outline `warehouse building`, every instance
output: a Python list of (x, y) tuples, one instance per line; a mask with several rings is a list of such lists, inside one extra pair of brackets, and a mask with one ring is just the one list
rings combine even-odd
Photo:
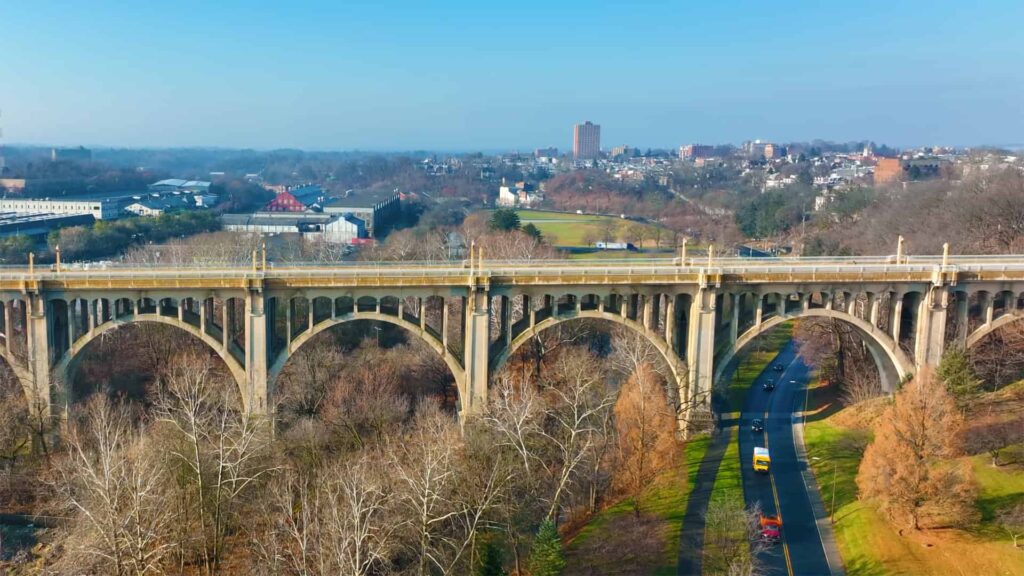
[(226, 214), (220, 217), (224, 230), (265, 234), (299, 234), (308, 239), (321, 239), (327, 242), (342, 244), (350, 244), (360, 238), (365, 238), (367, 234), (365, 225), (359, 218), (349, 215), (284, 212), (278, 213), (261, 212), (253, 214)]
[(391, 191), (379, 190), (348, 190), (343, 197), (327, 202), (323, 207), (323, 214), (349, 214), (365, 222), (369, 237), (376, 237), (380, 231), (384, 230), (398, 220), (401, 214), (400, 193), (396, 190)]

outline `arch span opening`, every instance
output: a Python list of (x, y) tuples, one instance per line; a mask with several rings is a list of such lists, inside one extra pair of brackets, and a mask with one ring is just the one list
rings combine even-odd
[(678, 412), (690, 401), (687, 380), (688, 375), (685, 364), (663, 339), (654, 332), (645, 330), (638, 322), (617, 314), (602, 312), (595, 308), (582, 308), (570, 317), (549, 316), (536, 323), (534, 327), (520, 333), (492, 359), (491, 374), (498, 374), (504, 369), (520, 370), (536, 376), (543, 370), (544, 358), (566, 346), (583, 343), (600, 356), (611, 353), (617, 341), (632, 340), (624, 344), (633, 348), (648, 361), (655, 363), (668, 385), (667, 394)]
[(460, 412), (462, 368), (451, 354), (443, 354), (437, 341), (419, 333), (419, 326), (389, 315), (366, 312), (357, 317), (337, 318), (318, 323), (292, 341), (290, 354), (286, 348), (277, 355), (271, 371), (274, 409), (280, 426), (285, 429), (302, 420), (315, 420), (325, 425), (342, 425), (338, 419), (352, 421), (377, 417), (389, 422), (397, 418), (404, 419), (412, 415), (416, 405), (425, 400), (435, 401), (445, 410), (454, 415)]
[(866, 347), (878, 371), (881, 388), (888, 393), (895, 391), (901, 382), (913, 374), (914, 365), (902, 348), (882, 330), (859, 318), (834, 309), (820, 308), (810, 308), (795, 316), (774, 316), (757, 325), (753, 326), (737, 338), (736, 342), (728, 348), (717, 358), (714, 376), (715, 387), (719, 386), (724, 377), (734, 371), (736, 355), (759, 336), (786, 322), (804, 319), (830, 319), (842, 322), (850, 327), (860, 338)]
[(189, 325), (181, 325), (177, 319), (154, 316), (140, 319), (124, 318), (98, 326), (91, 334), (77, 340), (64, 353), (53, 370), (57, 378), (63, 378), (64, 398), (53, 398), (54, 402), (71, 404), (98, 392), (104, 392), (115, 397), (136, 402), (145, 408), (152, 406), (153, 388), (161, 371), (181, 357), (190, 353), (209, 358), (220, 379), (232, 382), (237, 393), (235, 397), (241, 406), (246, 406), (244, 390), (244, 370), (234, 356), (226, 352), (208, 335), (201, 335)]

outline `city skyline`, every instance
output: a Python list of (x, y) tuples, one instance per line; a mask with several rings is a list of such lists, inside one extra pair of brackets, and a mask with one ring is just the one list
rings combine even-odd
[(1024, 45), (1012, 25), (1024, 15), (1024, 6), (1006, 1), (985, 2), (985, 11), (952, 2), (891, 4), (867, 2), (823, 8), (809, 2), (792, 2), (782, 7), (747, 4), (742, 8), (650, 2), (626, 11), (571, 2), (552, 6), (534, 2), (497, 6), (462, 4), (434, 6), (398, 1), (354, 8), (313, 2), (293, 9), (236, 3), (126, 8), (104, 3), (56, 8), (11, 4), (0, 9), (6, 32), (0, 39), (5, 78), (15, 78), (0, 95), (6, 143), (106, 147), (196, 147), (329, 150), (525, 151), (540, 147), (572, 148), (569, 127), (587, 117), (602, 126), (605, 144), (672, 149), (686, 143), (736, 143), (757, 138), (779, 142), (872, 140), (898, 147), (925, 145), (1017, 145), (1022, 139), (1024, 119), (1018, 104), (1024, 81), (1017, 59)]

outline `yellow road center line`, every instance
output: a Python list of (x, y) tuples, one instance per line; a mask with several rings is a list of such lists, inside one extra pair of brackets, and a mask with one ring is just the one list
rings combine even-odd
[[(770, 463), (768, 473), (773, 494), (776, 510), (776, 514), (780, 522), (780, 530), (784, 524), (781, 512), (781, 507), (772, 470), (774, 468)], [(788, 575), (793, 576), (793, 570), (788, 545), (785, 538), (781, 538)], [(768, 411), (765, 411), (764, 416), (765, 427), (764, 436), (765, 447), (770, 452), (768, 440)]]

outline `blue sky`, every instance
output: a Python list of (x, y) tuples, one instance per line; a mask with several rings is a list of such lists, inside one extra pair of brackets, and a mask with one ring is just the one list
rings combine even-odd
[(690, 142), (723, 143), (755, 138), (784, 141), (820, 138), (835, 140), (871, 139), (892, 144), (1008, 144), (1024, 142), (1024, 1), (751, 2), (703, 0), (591, 2), (563, 0), (505, 2), (365, 0), (266, 2), (70, 2), (0, 0), (0, 122), (7, 142), (125, 146), (223, 146), (227, 147), (392, 150), (526, 150), (541, 146), (570, 147), (572, 123), (586, 119), (602, 124), (602, 146), (668, 147)]

